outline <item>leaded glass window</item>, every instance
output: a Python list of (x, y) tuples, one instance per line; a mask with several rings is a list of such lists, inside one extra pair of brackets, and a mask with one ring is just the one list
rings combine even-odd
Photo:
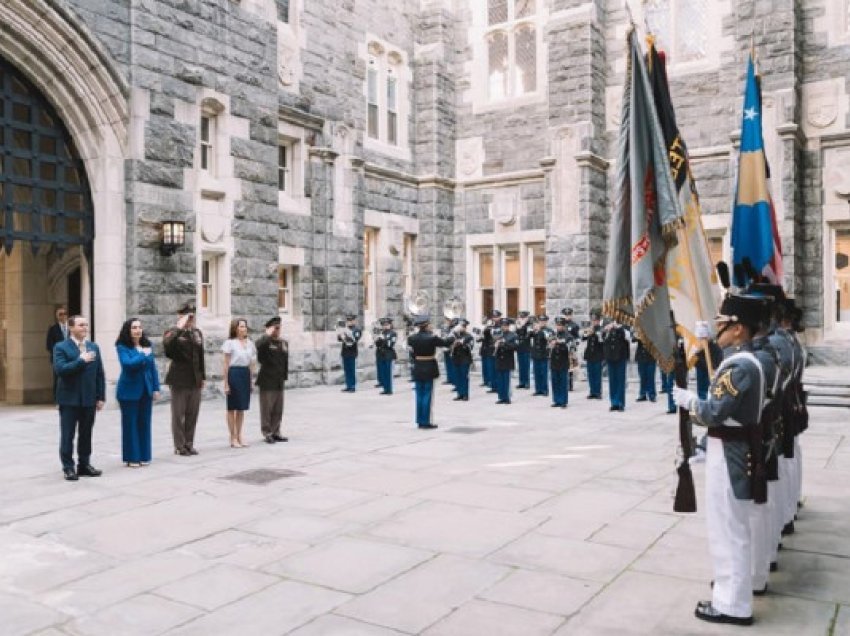
[(492, 102), (537, 91), (537, 29), (534, 19), (538, 8), (536, 0), (488, 0), (486, 41), (488, 82), (488, 97)]

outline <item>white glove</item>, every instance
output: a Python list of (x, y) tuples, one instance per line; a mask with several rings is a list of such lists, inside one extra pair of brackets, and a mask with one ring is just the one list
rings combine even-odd
[(673, 401), (677, 406), (691, 411), (699, 397), (691, 391), (677, 387), (673, 387)]
[(707, 338), (711, 337), (709, 325), (707, 321), (697, 321), (695, 324), (695, 328), (694, 332), (696, 337), (700, 339)]

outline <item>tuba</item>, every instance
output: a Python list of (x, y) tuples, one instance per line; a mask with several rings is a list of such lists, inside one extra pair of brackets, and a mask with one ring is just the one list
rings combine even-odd
[(345, 345), (350, 346), (354, 344), (355, 342), (352, 332), (346, 325), (346, 320), (338, 320), (336, 324), (336, 334), (342, 341)]
[(404, 296), (404, 320), (408, 325), (412, 325), (415, 318), (427, 314), (430, 303), (430, 298), (427, 292), (423, 290), (418, 290), (413, 296)]
[(443, 314), (446, 319), (453, 320), (463, 317), (464, 305), (463, 301), (456, 297), (453, 296), (444, 302), (443, 309)]

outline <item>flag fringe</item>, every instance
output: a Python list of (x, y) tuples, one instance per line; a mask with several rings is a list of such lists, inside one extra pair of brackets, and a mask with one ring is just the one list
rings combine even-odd
[(653, 341), (646, 336), (646, 334), (637, 321), (641, 315), (656, 299), (654, 291), (650, 291), (641, 301), (634, 311), (634, 315), (626, 311), (625, 307), (633, 307), (633, 298), (629, 296), (616, 299), (604, 300), (601, 313), (627, 326), (633, 330), (634, 334), (643, 344), (665, 373), (669, 373), (673, 371), (675, 364), (674, 357), (664, 357)]

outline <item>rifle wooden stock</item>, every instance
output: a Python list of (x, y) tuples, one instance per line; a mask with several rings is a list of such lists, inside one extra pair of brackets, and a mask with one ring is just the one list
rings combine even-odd
[[(692, 513), (697, 511), (695, 487), (689, 459), (693, 454), (690, 417), (689, 410), (679, 407), (679, 434), (683, 457), (681, 464), (677, 467), (678, 481), (674, 502), (674, 511)], [(677, 386), (681, 388), (687, 388), (687, 367), (683, 347), (680, 345), (676, 358), (675, 373), (675, 381)]]

